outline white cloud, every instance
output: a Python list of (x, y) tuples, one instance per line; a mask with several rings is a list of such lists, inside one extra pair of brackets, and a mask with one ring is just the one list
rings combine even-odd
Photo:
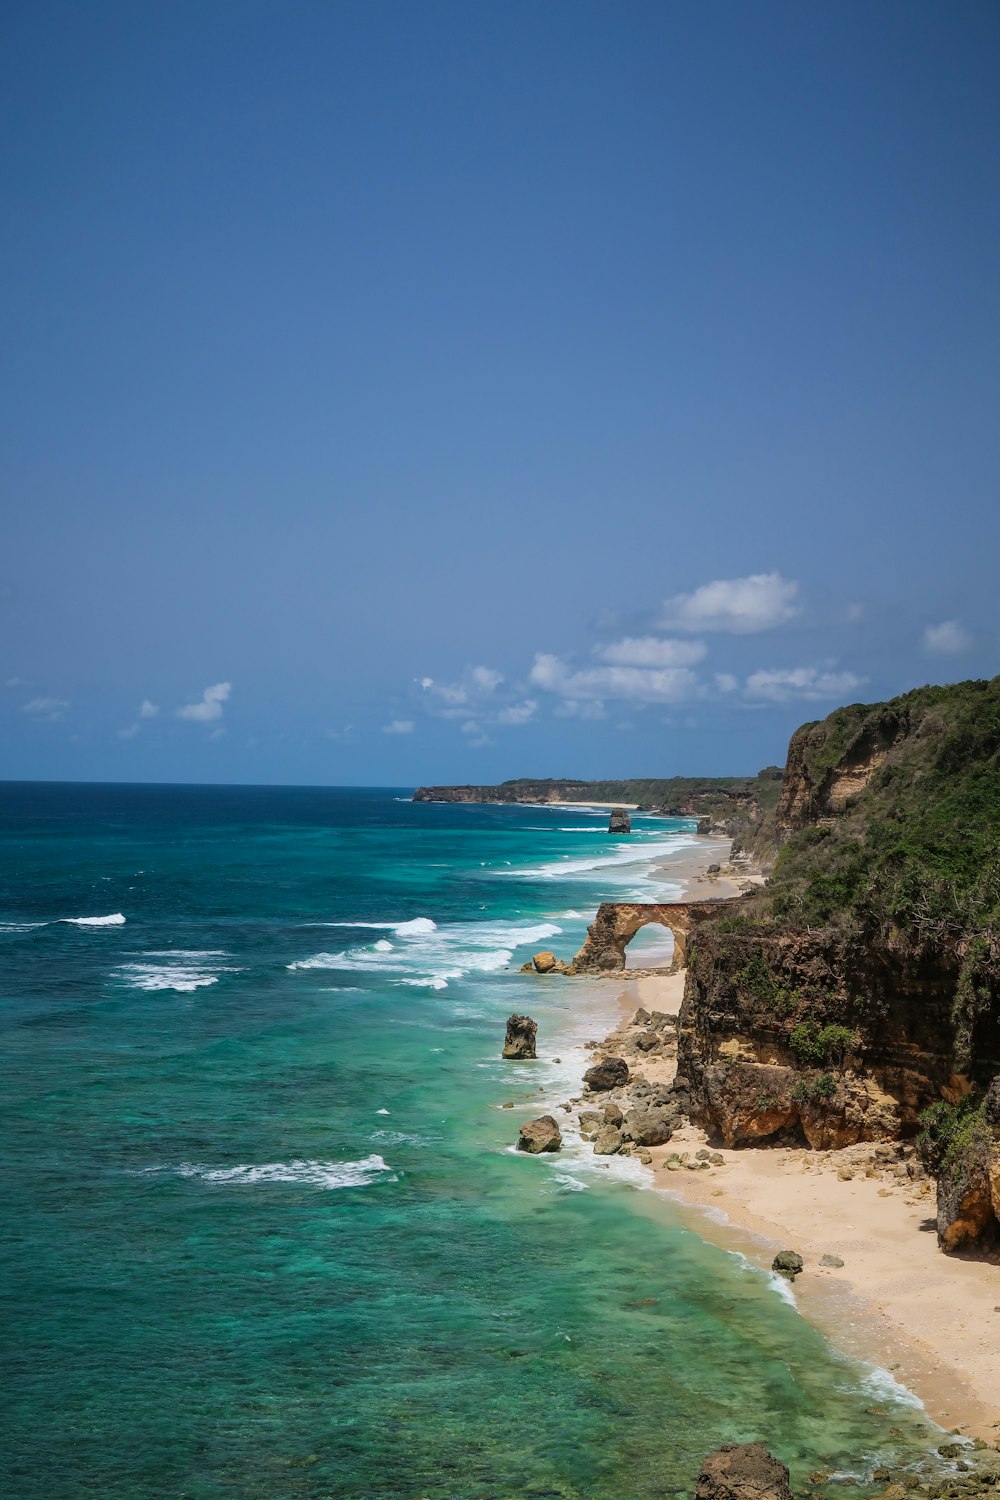
[(836, 672), (830, 669), (835, 664), (831, 663), (826, 668), (814, 667), (802, 667), (791, 669), (761, 669), (747, 678), (745, 694), (748, 699), (759, 702), (780, 703), (796, 701), (845, 700), (867, 680), (848, 671)]
[(707, 653), (707, 646), (701, 641), (682, 641), (646, 636), (642, 637), (627, 637), (617, 642), (595, 648), (595, 653), (605, 662), (616, 665), (647, 667), (662, 667), (691, 666), (702, 660)]
[(865, 606), (861, 603), (855, 602), (848, 605), (846, 611), (846, 618), (849, 623), (859, 623), (865, 618)]
[(491, 694), (504, 680), (503, 675), (498, 671), (482, 666), (476, 666), (471, 669), (470, 676), (476, 689), (483, 694)]
[(800, 612), (795, 600), (800, 587), (796, 581), (786, 580), (777, 572), (727, 580), (717, 580), (702, 586), (689, 594), (678, 594), (666, 601), (658, 625), (662, 628), (697, 632), (720, 631), (735, 634), (748, 634), (768, 630), (788, 622)]
[(40, 696), (26, 702), (20, 711), (37, 720), (52, 721), (60, 719), (71, 706), (68, 701), (46, 696)]
[(158, 716), (160, 711), (159, 706), (148, 699), (144, 699), (141, 704), (138, 711), (138, 717), (145, 720), (154, 718)]
[(384, 726), (382, 732), (387, 734), (402, 735), (410, 734), (414, 732), (414, 722), (409, 720), (401, 720), (397, 719)]
[(939, 655), (953, 655), (962, 653), (970, 649), (973, 643), (972, 637), (959, 620), (948, 620), (937, 625), (925, 627), (922, 638), (922, 646), (925, 651)]
[(12, 689), (25, 685), (20, 677), (16, 676), (13, 676), (5, 680), (5, 688)]
[(462, 724), (460, 731), (468, 736), (478, 736), (482, 732), (479, 725), (474, 721), (470, 720)]
[(481, 665), (466, 668), (460, 681), (455, 683), (442, 683), (427, 675), (417, 680), (423, 691), (451, 708), (468, 704), (472, 700), (491, 696), (504, 680), (503, 674), (497, 670)]
[(605, 704), (600, 700), (590, 700), (582, 702), (568, 698), (559, 703), (554, 710), (555, 716), (563, 718), (573, 717), (588, 720), (603, 720), (606, 716)]
[(603, 699), (622, 699), (639, 702), (678, 702), (691, 695), (696, 685), (695, 673), (684, 667), (648, 668), (629, 666), (607, 666), (574, 671), (561, 657), (548, 653), (537, 653), (530, 675), (530, 682), (535, 686), (570, 700)]
[(141, 726), (137, 721), (128, 726), (118, 731), (118, 738), (125, 740), (131, 740), (140, 732)]
[(338, 740), (347, 741), (353, 739), (354, 729), (354, 724), (349, 724), (338, 730), (331, 729), (327, 731), (327, 737), (333, 740)]
[(738, 679), (733, 675), (729, 673), (715, 673), (715, 683), (719, 692), (728, 694), (736, 690), (738, 686)]
[(520, 703), (511, 704), (502, 709), (496, 714), (494, 722), (500, 725), (519, 725), (528, 722), (536, 713), (538, 706), (537, 700), (525, 699)]
[(222, 717), (224, 704), (231, 695), (231, 683), (223, 682), (205, 689), (199, 701), (181, 707), (176, 711), (178, 717), (186, 720), (203, 723), (214, 722)]

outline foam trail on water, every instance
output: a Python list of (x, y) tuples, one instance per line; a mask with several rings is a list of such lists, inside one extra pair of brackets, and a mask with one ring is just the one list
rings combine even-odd
[(143, 1169), (138, 1175), (151, 1175), (165, 1172), (214, 1184), (242, 1186), (263, 1183), (285, 1183), (318, 1187), (327, 1190), (367, 1185), (388, 1172), (387, 1181), (398, 1180), (381, 1155), (374, 1154), (358, 1161), (336, 1162), (317, 1160), (294, 1160), (286, 1163), (246, 1164), (222, 1168), (193, 1163), (182, 1163), (174, 1167), (154, 1167)]
[(74, 917), (57, 919), (59, 922), (83, 927), (107, 927), (125, 925), (126, 919), (122, 913), (118, 912), (106, 916), (88, 917)]

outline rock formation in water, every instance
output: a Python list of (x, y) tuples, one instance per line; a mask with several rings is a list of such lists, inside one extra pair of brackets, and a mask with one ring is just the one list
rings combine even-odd
[(608, 830), (609, 834), (631, 834), (631, 821), (628, 811), (623, 808), (614, 808), (610, 815)]
[(505, 1040), (501, 1056), (506, 1059), (520, 1060), (536, 1058), (537, 1023), (528, 1016), (512, 1014), (507, 1021)]
[(523, 1123), (520, 1127), (516, 1150), (534, 1154), (559, 1151), (562, 1145), (562, 1138), (558, 1122), (550, 1115), (545, 1115)]
[(695, 1489), (695, 1500), (793, 1500), (788, 1468), (773, 1456), (761, 1442), (749, 1444), (726, 1444), (704, 1460)]

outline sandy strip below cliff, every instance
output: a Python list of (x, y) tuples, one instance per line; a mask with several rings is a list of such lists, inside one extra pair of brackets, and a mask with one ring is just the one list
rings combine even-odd
[[(651, 1149), (656, 1189), (672, 1199), (686, 1224), (704, 1239), (741, 1252), (767, 1269), (776, 1250), (791, 1247), (803, 1255), (807, 1270), (794, 1282), (798, 1307), (841, 1349), (888, 1369), (923, 1401), (929, 1416), (943, 1426), (994, 1441), (1000, 1410), (1000, 1258), (946, 1257), (937, 1249), (933, 1184), (895, 1178), (890, 1171), (866, 1178), (871, 1144), (830, 1153), (772, 1147), (719, 1150), (726, 1165), (708, 1171), (666, 1171), (663, 1164), (672, 1153), (694, 1153), (708, 1142), (704, 1132), (691, 1125), (676, 1133), (668, 1145)], [(619, 997), (623, 1025), (639, 1006), (676, 1015), (683, 997), (684, 974), (626, 979)], [(669, 1081), (677, 1071), (674, 1059), (648, 1057), (632, 1069), (651, 1081)], [(843, 1258), (843, 1269), (820, 1268), (824, 1253)], [(843, 1167), (856, 1172), (850, 1181), (837, 1178)]]

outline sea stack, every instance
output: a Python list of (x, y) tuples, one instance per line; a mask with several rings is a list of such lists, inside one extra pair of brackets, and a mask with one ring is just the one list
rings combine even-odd
[(536, 1058), (536, 1046), (537, 1024), (531, 1017), (514, 1014), (509, 1017), (506, 1027), (505, 1041), (502, 1052), (502, 1058), (519, 1060)]
[(627, 834), (631, 832), (631, 823), (628, 811), (623, 808), (615, 808), (611, 811), (608, 833), (623, 833)]

